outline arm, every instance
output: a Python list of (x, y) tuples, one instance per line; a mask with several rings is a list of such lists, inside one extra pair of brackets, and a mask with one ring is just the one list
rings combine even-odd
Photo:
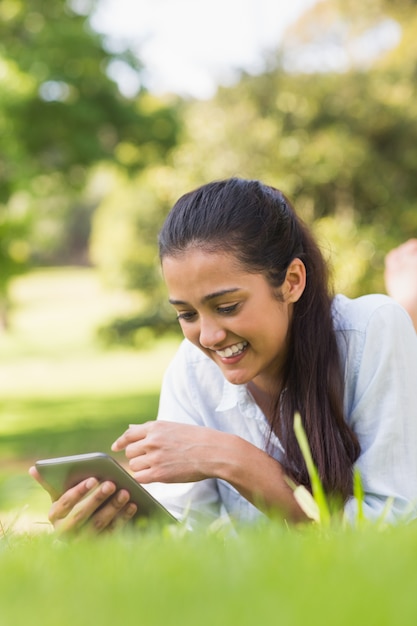
[(267, 512), (278, 512), (293, 522), (306, 519), (295, 500), (292, 490), (287, 484), (281, 465), (265, 452), (238, 436), (201, 426), (158, 421), (132, 426), (111, 446), (114, 451), (125, 450), (130, 467), (137, 481), (144, 484), (157, 481), (165, 483), (199, 481), (208, 478), (222, 479), (228, 482), (253, 504)]
[(260, 413), (255, 420), (255, 407), (250, 408), (250, 416), (241, 413), (240, 402), (234, 397), (239, 389), (233, 385), (225, 385), (225, 380), (219, 368), (199, 350), (187, 342), (183, 343), (164, 375), (157, 421), (133, 426), (114, 443), (113, 450), (125, 450), (137, 480), (149, 485), (153, 494), (175, 515), (181, 517), (186, 513), (190, 517), (207, 523), (226, 513), (233, 519), (249, 521), (258, 517), (260, 508), (278, 510), (294, 519), (298, 517), (299, 510), (285, 479), (279, 462), (262, 450), (270, 428)]

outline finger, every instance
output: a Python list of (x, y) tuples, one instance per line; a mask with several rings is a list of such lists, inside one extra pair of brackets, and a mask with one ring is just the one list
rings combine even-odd
[(110, 523), (104, 530), (105, 533), (113, 532), (122, 528), (132, 521), (137, 511), (137, 507), (133, 502), (129, 502)]
[(140, 425), (130, 425), (128, 429), (112, 444), (111, 449), (113, 451), (120, 451), (125, 449), (127, 445), (134, 442), (145, 438), (147, 433), (147, 424), (142, 424)]
[(99, 507), (115, 492), (116, 488), (113, 482), (107, 481), (99, 484), (96, 478), (92, 478), (83, 481), (63, 494), (51, 507), (49, 515), (50, 522), (54, 524), (62, 524), (65, 530), (72, 528), (77, 528), (86, 522), (96, 510)]
[(155, 475), (154, 470), (150, 467), (144, 467), (135, 471), (132, 470), (134, 479), (141, 484), (149, 484), (155, 482), (172, 482), (171, 480), (167, 480), (166, 477), (161, 474)]
[(106, 530), (114, 530), (115, 528), (125, 524), (135, 515), (137, 508), (135, 504), (130, 501), (130, 495), (128, 491), (123, 489), (116, 493), (113, 497), (108, 500), (104, 506), (92, 516), (90, 524), (94, 531), (100, 533)]
[(151, 469), (151, 464), (149, 461), (149, 455), (141, 454), (142, 455), (133, 456), (129, 461), (129, 469), (133, 472), (140, 472), (145, 469)]
[(130, 460), (136, 457), (140, 457), (146, 455), (147, 451), (146, 452), (146, 447), (143, 442), (143, 440), (139, 441), (141, 442), (137, 442), (130, 444), (128, 444), (125, 449), (125, 454), (126, 458)]
[(36, 467), (34, 466), (33, 466), (29, 468), (28, 473), (48, 492), (51, 497), (52, 501), (56, 500), (59, 496), (59, 493), (56, 491), (45, 482), (40, 475)]

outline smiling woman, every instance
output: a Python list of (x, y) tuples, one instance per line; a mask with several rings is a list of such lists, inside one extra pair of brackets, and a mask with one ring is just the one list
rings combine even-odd
[(190, 247), (180, 255), (166, 256), (162, 262), (163, 272), (170, 296), (170, 302), (175, 306), (184, 336), (200, 349), (219, 366), (226, 379), (233, 384), (246, 384), (252, 381), (252, 385), (267, 392), (276, 392), (285, 362), (288, 332), (293, 303), (301, 297), (305, 284), (305, 266), (299, 259), (293, 261), (284, 286), (279, 289), (272, 288), (263, 274), (249, 272), (243, 267), (238, 267), (235, 256), (227, 252), (206, 252), (203, 244)]
[[(352, 478), (354, 465), (361, 473), (364, 491), (363, 511), (371, 520), (379, 517), (391, 499), (390, 521), (417, 516), (417, 336), (406, 312), (388, 296), (372, 295), (352, 300), (340, 295), (333, 297), (328, 290), (327, 267), (312, 236), (281, 191), (255, 181), (234, 178), (208, 184), (181, 197), (172, 209), (160, 232), (159, 247), (164, 277), (185, 338), (164, 377), (157, 421), (131, 426), (113, 443), (113, 451), (124, 451), (137, 481), (145, 484), (160, 483), (155, 494), (176, 517), (213, 519), (223, 515), (238, 523), (253, 521), (273, 511), (294, 522), (305, 519), (290, 486), (295, 483), (311, 489), (309, 474), (294, 432), (294, 415), (299, 412), (318, 473), (328, 495), (337, 500), (348, 519), (354, 519), (357, 506), (353, 493)], [(127, 520), (128, 495), (105, 483), (91, 494), (85, 480), (56, 501), (51, 510), (51, 522), (67, 529), (82, 522), (97, 528), (112, 528), (116, 519)]]

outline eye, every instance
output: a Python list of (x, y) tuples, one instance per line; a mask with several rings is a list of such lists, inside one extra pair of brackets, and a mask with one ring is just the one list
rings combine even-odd
[(183, 320), (184, 321), (192, 321), (195, 319), (196, 313), (192, 311), (185, 311), (177, 314), (177, 320), (179, 321)]
[(237, 310), (238, 305), (236, 302), (236, 304), (225, 306), (221, 306), (217, 307), (217, 311), (221, 314), (226, 315), (231, 314)]

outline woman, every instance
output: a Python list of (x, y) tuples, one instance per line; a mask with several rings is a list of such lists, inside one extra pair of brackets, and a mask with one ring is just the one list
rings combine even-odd
[[(175, 308), (185, 339), (166, 374), (162, 388), (158, 420), (130, 427), (112, 446), (113, 451), (124, 450), (136, 479), (145, 485), (159, 483), (159, 499), (178, 517), (187, 511), (214, 518), (224, 513), (240, 522), (256, 520), (263, 512), (276, 512), (294, 522), (305, 518), (294, 497), (292, 484), (310, 486), (308, 474), (292, 428), (295, 411), (299, 411), (326, 493), (342, 502), (347, 517), (354, 517), (356, 504), (352, 496), (352, 474), (355, 463), (361, 473), (365, 492), (364, 511), (372, 519), (381, 515), (389, 498), (393, 499), (388, 517), (393, 521), (408, 514), (415, 518), (417, 493), (417, 336), (405, 311), (387, 296), (373, 295), (354, 300), (329, 294), (327, 269), (317, 245), (282, 193), (257, 181), (231, 179), (206, 185), (180, 198), (165, 221), (159, 240), (162, 268), (171, 304)], [(125, 491), (114, 494), (115, 486), (90, 479), (76, 486), (53, 504), (49, 517), (56, 527), (68, 528), (87, 523), (100, 530), (131, 517), (135, 511)], [(80, 498), (92, 491), (82, 503)]]

